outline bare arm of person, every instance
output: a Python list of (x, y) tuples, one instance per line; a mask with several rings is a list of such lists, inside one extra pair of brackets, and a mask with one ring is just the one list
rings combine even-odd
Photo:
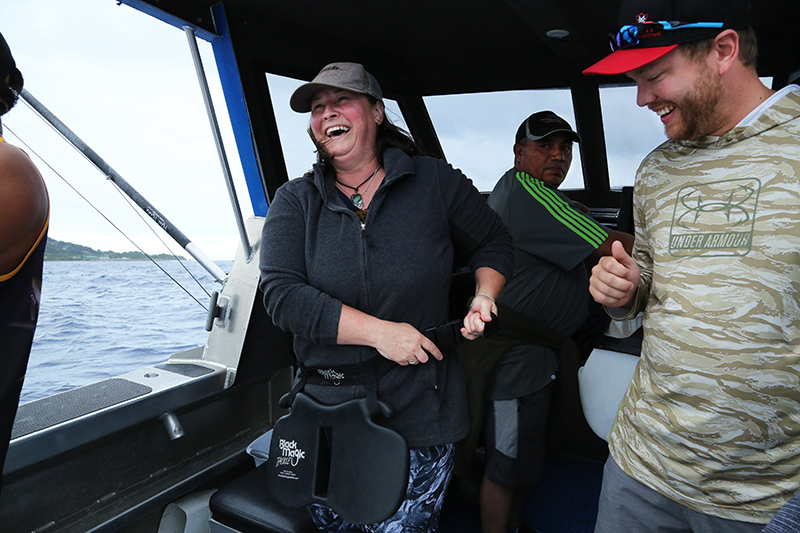
[(497, 307), (493, 300), (496, 300), (506, 283), (506, 278), (494, 269), (487, 267), (481, 267), (476, 270), (475, 275), (476, 284), (475, 297), (472, 301), (471, 306), (464, 320), (464, 325), (461, 329), (462, 336), (469, 340), (473, 340), (483, 334), (486, 322), (491, 322), (491, 313), (497, 314)]
[(27, 156), (15, 147), (0, 142), (0, 275), (7, 274), (15, 269), (23, 260), (41, 233), (47, 219), (48, 203), (47, 196), (43, 181), (37, 169)]
[(426, 363), (429, 359), (428, 353), (438, 360), (443, 360), (443, 355), (436, 345), (410, 324), (394, 322), (379, 319), (344, 304), (340, 315), (337, 344), (372, 346), (384, 357), (402, 365), (415, 364), (419, 362)]
[(601, 258), (592, 270), (589, 290), (595, 301), (608, 307), (624, 307), (629, 305), (633, 299), (640, 281), (640, 271), (636, 262), (626, 251), (621, 241), (615, 241), (612, 246), (612, 255)]

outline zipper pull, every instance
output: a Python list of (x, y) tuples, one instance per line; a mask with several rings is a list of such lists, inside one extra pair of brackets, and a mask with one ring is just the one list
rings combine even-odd
[(374, 244), (370, 234), (366, 230), (364, 226), (364, 224), (362, 224), (362, 235), (365, 241), (369, 247), (372, 247)]

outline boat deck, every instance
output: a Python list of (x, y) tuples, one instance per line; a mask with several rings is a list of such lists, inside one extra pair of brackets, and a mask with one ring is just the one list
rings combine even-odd
[[(554, 453), (548, 456), (541, 481), (528, 494), (523, 513), (523, 521), (529, 526), (539, 533), (592, 533), (594, 529), (599, 494), (602, 480), (603, 462), (597, 458), (588, 459)], [(446, 503), (440, 524), (439, 533), (481, 533), (480, 516), (478, 507), (473, 498), (456, 496)], [(454, 486), (453, 491), (460, 490)]]

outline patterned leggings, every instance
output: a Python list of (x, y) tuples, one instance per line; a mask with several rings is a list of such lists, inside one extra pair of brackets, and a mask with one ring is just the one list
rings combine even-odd
[(358, 531), (366, 533), (434, 533), (438, 526), (438, 521), (446, 490), (451, 478), (454, 461), (454, 444), (447, 444), (436, 446), (410, 449), (410, 472), (406, 498), (393, 516), (380, 523), (364, 525), (353, 524), (343, 521), (331, 508), (318, 504), (311, 504), (308, 508), (313, 521), (319, 530), (331, 533), (353, 532)]

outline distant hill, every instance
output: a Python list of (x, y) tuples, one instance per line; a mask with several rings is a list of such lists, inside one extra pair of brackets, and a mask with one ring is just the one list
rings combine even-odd
[[(125, 252), (101, 251), (85, 246), (48, 238), (45, 250), (44, 261), (76, 261), (99, 260), (148, 260), (144, 253), (137, 251)], [(149, 257), (159, 260), (174, 260), (175, 256), (168, 254), (156, 254)], [(184, 260), (184, 256), (177, 256), (178, 259)]]

